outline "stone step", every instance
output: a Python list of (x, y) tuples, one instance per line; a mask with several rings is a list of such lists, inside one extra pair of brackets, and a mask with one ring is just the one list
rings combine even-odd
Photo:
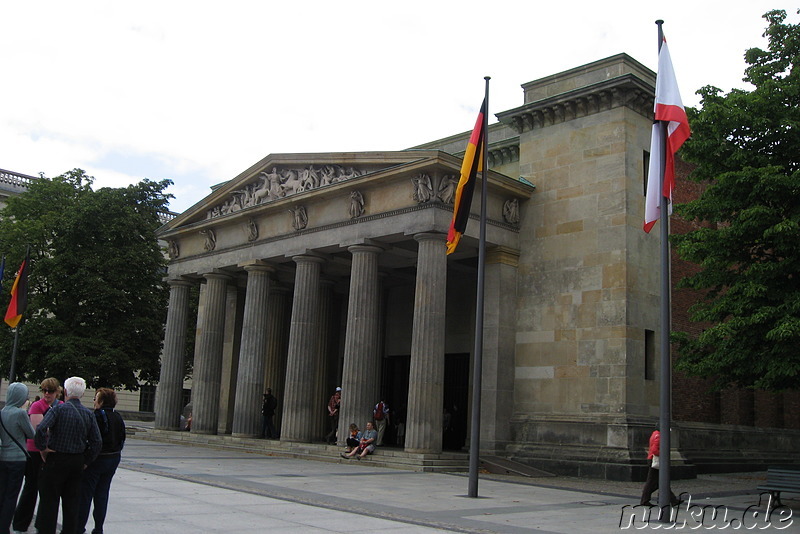
[(495, 456), (480, 456), (480, 463), (481, 467), (491, 473), (509, 475), (528, 477), (552, 477), (556, 475), (530, 466), (526, 464)]
[(340, 463), (356, 462), (383, 467), (424, 472), (467, 472), (469, 467), (468, 453), (462, 452), (443, 452), (438, 454), (410, 453), (399, 448), (387, 447), (379, 447), (363, 461), (344, 459), (339, 456), (346, 448), (324, 443), (292, 443), (274, 440), (235, 437), (227, 435), (209, 435), (175, 431), (155, 430), (151, 428), (132, 428), (137, 438), (155, 441), (206, 446), (222, 449), (246, 450), (253, 453)]

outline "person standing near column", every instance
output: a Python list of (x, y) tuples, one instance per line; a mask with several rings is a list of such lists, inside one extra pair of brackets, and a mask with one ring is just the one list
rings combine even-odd
[(374, 418), (378, 435), (376, 445), (381, 447), (383, 444), (383, 440), (386, 429), (389, 422), (389, 409), (388, 405), (383, 399), (377, 404), (376, 404), (373, 410), (373, 418)]
[(279, 435), (277, 430), (274, 425), (274, 417), (277, 406), (277, 398), (272, 393), (272, 388), (267, 388), (266, 392), (263, 396), (262, 411), (263, 422), (262, 433), (262, 438), (271, 439), (278, 439)]
[(330, 431), (325, 438), (329, 444), (336, 444), (337, 440), (336, 434), (338, 429), (339, 413), (342, 387), (337, 387), (334, 394), (330, 398), (327, 408), (330, 422)]
[(40, 474), (40, 500), (37, 517), (36, 526), (39, 534), (55, 534), (60, 501), (63, 506), (62, 534), (77, 534), (77, 526), (80, 498), (79, 490), (84, 468), (98, 457), (102, 444), (101, 435), (93, 412), (81, 404), (80, 400), (86, 389), (85, 380), (79, 377), (70, 377), (64, 383), (66, 402), (50, 409), (37, 428), (34, 440), (36, 445), (40, 450), (44, 465)]
[[(38, 480), (42, 465), (42, 458), (39, 450), (36, 446), (33, 439), (27, 439), (27, 448), (29, 455), (26, 463), (25, 482), (18, 501), (12, 524), (12, 530), (22, 532), (27, 532), (33, 517), (38, 497)], [(43, 380), (40, 385), (40, 390), (42, 394), (42, 398), (31, 405), (28, 411), (31, 424), (35, 430), (51, 407), (62, 402), (57, 399), (61, 389), (59, 380), (52, 376)]]

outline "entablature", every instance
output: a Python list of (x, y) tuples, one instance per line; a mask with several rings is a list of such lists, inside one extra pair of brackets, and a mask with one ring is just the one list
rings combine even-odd
[(626, 74), (599, 82), (526, 104), (520, 107), (496, 114), (500, 122), (510, 126), (519, 133), (546, 127), (620, 107), (625, 106), (647, 118), (653, 118), (654, 90), (652, 85), (633, 74)]

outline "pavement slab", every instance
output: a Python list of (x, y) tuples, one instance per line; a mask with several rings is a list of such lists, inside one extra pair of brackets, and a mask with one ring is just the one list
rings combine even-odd
[(176, 532), (289, 533), (386, 533), (401, 534), (447, 532), (488, 533), (603, 533), (624, 530), (681, 530), (716, 529), (774, 531), (800, 533), (800, 496), (786, 494), (783, 507), (766, 520), (766, 504), (759, 506), (756, 488), (764, 473), (699, 476), (697, 480), (674, 481), (672, 490), (690, 500), (679, 508), (674, 523), (656, 521), (656, 509), (636, 507), (642, 483), (555, 477), (530, 478), (481, 474), (477, 499), (467, 497), (468, 477), (464, 474), (428, 473), (395, 470), (371, 465), (369, 460), (333, 463), (262, 455), (245, 452), (155, 442), (132, 437), (127, 440), (122, 460), (112, 486), (105, 531), (113, 534)]

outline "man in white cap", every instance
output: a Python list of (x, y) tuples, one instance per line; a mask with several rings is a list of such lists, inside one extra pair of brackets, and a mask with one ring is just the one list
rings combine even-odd
[(325, 437), (326, 441), (331, 444), (336, 444), (337, 440), (336, 434), (338, 429), (339, 413), (341, 394), (341, 387), (336, 387), (335, 392), (330, 399), (327, 407), (330, 424), (330, 432)]

